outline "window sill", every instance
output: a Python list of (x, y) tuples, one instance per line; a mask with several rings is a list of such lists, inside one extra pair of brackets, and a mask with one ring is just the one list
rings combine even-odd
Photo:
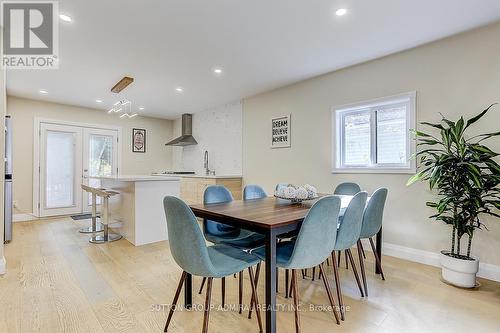
[(331, 173), (334, 174), (415, 174), (417, 169), (413, 168), (375, 168), (371, 167), (363, 168), (356, 168), (336, 168), (332, 169)]

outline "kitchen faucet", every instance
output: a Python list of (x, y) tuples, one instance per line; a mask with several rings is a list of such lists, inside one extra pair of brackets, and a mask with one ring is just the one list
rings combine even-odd
[(204, 153), (204, 166), (206, 175), (208, 175), (210, 174), (209, 163), (209, 154), (207, 150)]

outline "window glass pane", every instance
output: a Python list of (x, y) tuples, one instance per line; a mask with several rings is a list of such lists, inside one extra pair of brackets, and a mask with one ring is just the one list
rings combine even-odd
[[(89, 176), (112, 176), (113, 163), (112, 159), (113, 153), (113, 136), (97, 135), (91, 134), (89, 137)], [(101, 187), (101, 181), (98, 179), (89, 179), (89, 186), (94, 187)], [(97, 197), (97, 204), (100, 204), (101, 198)], [(91, 204), (91, 194), (89, 194), (89, 204)]]
[(393, 105), (377, 111), (377, 164), (407, 164), (407, 146), (406, 142), (407, 138), (406, 111), (406, 104), (400, 104), (398, 105)]
[(369, 111), (360, 113), (348, 114), (344, 116), (344, 161), (344, 165), (370, 165), (370, 115)]
[(52, 131), (47, 131), (46, 138), (46, 192), (45, 208), (57, 208), (68, 207), (74, 205), (74, 177), (75, 159), (74, 144), (75, 138), (73, 133), (56, 132)]

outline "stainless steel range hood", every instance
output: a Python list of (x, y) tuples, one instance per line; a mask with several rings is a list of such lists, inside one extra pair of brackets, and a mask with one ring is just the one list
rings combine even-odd
[(198, 143), (192, 135), (192, 114), (183, 114), (182, 117), (182, 129), (181, 136), (166, 143), (166, 145), (173, 146), (182, 146), (195, 145)]

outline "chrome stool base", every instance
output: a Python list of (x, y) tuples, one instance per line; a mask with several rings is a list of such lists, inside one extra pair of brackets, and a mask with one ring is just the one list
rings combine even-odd
[(113, 242), (122, 239), (122, 235), (117, 234), (113, 233), (109, 233), (107, 236), (107, 240), (105, 236), (106, 235), (96, 235), (90, 238), (89, 241), (90, 243), (99, 244), (110, 242)]
[(104, 230), (104, 225), (100, 223), (96, 223), (95, 227), (93, 226), (88, 227), (84, 228), (82, 228), (78, 231), (81, 233), (87, 234), (88, 233), (96, 233), (103, 232)]

